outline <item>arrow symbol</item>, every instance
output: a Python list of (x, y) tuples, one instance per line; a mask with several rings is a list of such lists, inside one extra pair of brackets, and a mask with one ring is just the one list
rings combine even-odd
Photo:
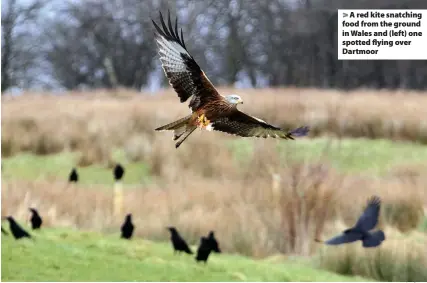
[(348, 13), (343, 13), (343, 17), (347, 17), (348, 15)]

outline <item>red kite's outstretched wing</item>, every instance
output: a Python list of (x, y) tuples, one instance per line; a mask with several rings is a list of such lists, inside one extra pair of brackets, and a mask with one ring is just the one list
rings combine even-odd
[(180, 99), (181, 103), (187, 101), (190, 96), (194, 96), (188, 106), (194, 111), (203, 107), (206, 103), (218, 100), (223, 100), (213, 85), (187, 50), (185, 44), (182, 31), (179, 36), (177, 18), (175, 22), (175, 28), (173, 28), (171, 23), (170, 14), (168, 14), (168, 25), (167, 27), (160, 12), (161, 29), (153, 20), (156, 31), (156, 41), (159, 49), (159, 53), (162, 66), (171, 86), (175, 89)]

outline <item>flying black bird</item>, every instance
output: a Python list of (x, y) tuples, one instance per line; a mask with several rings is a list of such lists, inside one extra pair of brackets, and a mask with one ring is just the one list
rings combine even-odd
[(1, 230), (2, 234), (7, 235), (8, 235), (7, 231), (5, 230), (4, 229), (1, 225)]
[(130, 239), (132, 236), (134, 230), (134, 226), (132, 222), (132, 214), (127, 214), (125, 218), (125, 220), (121, 227), (121, 238)]
[(10, 232), (11, 231), (15, 239), (20, 239), (24, 237), (32, 238), (31, 237), (31, 235), (27, 232), (16, 222), (12, 216), (9, 216), (5, 218), (9, 221), (10, 228)]
[(78, 176), (76, 168), (72, 168), (72, 172), (71, 170), (69, 177), (69, 182), (73, 182), (77, 183), (78, 181)]
[(372, 232), (368, 232), (371, 230), (377, 225), (379, 216), (381, 201), (379, 197), (373, 196), (368, 200), (368, 204), (362, 215), (359, 218), (356, 224), (352, 227), (343, 231), (343, 233), (324, 242), (325, 244), (332, 245), (336, 245), (353, 242), (360, 240), (362, 241), (362, 245), (366, 248), (379, 246), (385, 239), (385, 235), (383, 231), (379, 230)]
[(38, 212), (35, 208), (29, 208), (29, 209), (32, 213), (31, 219), (30, 220), (32, 227), (33, 230), (38, 229), (41, 227), (43, 221)]
[(215, 231), (210, 231), (207, 238), (209, 240), (212, 251), (216, 253), (221, 253), (221, 251), (219, 247), (219, 245), (215, 237), (214, 232)]
[(186, 252), (188, 254), (193, 254), (193, 253), (190, 249), (185, 241), (180, 235), (176, 229), (175, 227), (167, 227), (171, 234), (171, 236), (170, 238), (174, 249), (174, 253), (184, 251), (182, 252)]
[(113, 172), (115, 181), (120, 181), (122, 178), (125, 172), (123, 167), (119, 164), (117, 164), (114, 168)]
[(204, 261), (205, 265), (211, 252), (213, 250), (212, 243), (211, 239), (210, 239), (206, 237), (201, 237), (200, 239), (200, 243), (198, 248), (196, 258), (195, 256), (196, 261)]

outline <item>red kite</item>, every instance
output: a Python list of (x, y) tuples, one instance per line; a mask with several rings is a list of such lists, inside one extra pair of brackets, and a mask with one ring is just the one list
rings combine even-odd
[(294, 139), (294, 137), (305, 136), (309, 131), (308, 127), (301, 127), (291, 131), (285, 131), (279, 128), (269, 124), (258, 118), (245, 114), (237, 109), (237, 104), (243, 104), (243, 100), (239, 96), (234, 94), (225, 96), (220, 95), (208, 78), (193, 58), (189, 53), (185, 45), (182, 29), (180, 36), (178, 32), (178, 18), (175, 22), (175, 28), (173, 28), (169, 13), (168, 16), (168, 25), (167, 27), (160, 12), (161, 29), (153, 20), (154, 26), (156, 30), (155, 36), (163, 69), (168, 79), (170, 84), (178, 94), (181, 103), (185, 102), (193, 95), (188, 107), (193, 111), (190, 115), (168, 124), (155, 129), (156, 131), (171, 130), (175, 131), (173, 140), (179, 140), (176, 144), (177, 149), (197, 127), (204, 129), (219, 131), (243, 137), (261, 137), (265, 138), (269, 137), (287, 139)]

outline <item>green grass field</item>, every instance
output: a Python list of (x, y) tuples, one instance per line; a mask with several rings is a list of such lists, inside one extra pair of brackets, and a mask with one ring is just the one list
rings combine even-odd
[[(2, 159), (3, 165), (3, 171), (2, 178), (5, 180), (12, 179), (35, 180), (45, 179), (50, 177), (67, 180), (72, 167), (76, 165), (77, 154), (73, 153), (64, 153), (53, 155), (42, 155), (44, 156), (22, 153), (12, 157)], [(79, 182), (83, 184), (114, 184), (112, 170), (98, 165), (93, 165), (84, 168), (78, 167), (79, 178)], [(115, 156), (115, 160), (125, 165), (126, 173), (123, 180), (123, 184), (138, 184), (150, 182), (149, 169), (147, 165), (143, 162), (135, 163), (127, 163), (119, 152)]]
[[(295, 159), (311, 161), (326, 161), (341, 172), (369, 172), (369, 174), (381, 174), (394, 167), (415, 164), (423, 164), (427, 158), (427, 146), (410, 143), (393, 142), (388, 140), (349, 139), (338, 140), (322, 138), (302, 140), (296, 143), (279, 141), (276, 142), (278, 152), (283, 156), (283, 160)], [(77, 154), (73, 153), (63, 153), (55, 155), (37, 156), (30, 154), (22, 153), (11, 157), (2, 159), (3, 165), (3, 174), (2, 178), (6, 180), (11, 179), (37, 180), (51, 177), (66, 180), (71, 169), (76, 164)], [(126, 173), (123, 180), (123, 184), (137, 184), (151, 182), (149, 165), (143, 162), (129, 163), (121, 150), (116, 150), (113, 155), (113, 159), (125, 165)], [(81, 184), (113, 184), (112, 170), (96, 165), (77, 169), (79, 170)], [(237, 162), (243, 162), (249, 158), (254, 147), (254, 140), (234, 140), (227, 145), (236, 153)]]
[(304, 264), (296, 262), (290, 259), (279, 262), (268, 260), (252, 260), (241, 256), (224, 254), (212, 254), (207, 265), (196, 263), (193, 257), (185, 254), (175, 256), (169, 243), (156, 243), (140, 239), (133, 239), (129, 241), (119, 239), (117, 235), (106, 235), (90, 232), (81, 232), (69, 230), (48, 228), (37, 232), (32, 232), (34, 240), (26, 239), (15, 241), (11, 235), (1, 237), (1, 257), (2, 261), (1, 274), (2, 281), (364, 281), (361, 277), (347, 277), (310, 267), (309, 263)]
[[(427, 146), (419, 144), (404, 142), (394, 142), (390, 140), (382, 139), (373, 140), (361, 138), (355, 139), (344, 139), (317, 138), (313, 139), (302, 139), (297, 142), (288, 142), (276, 141), (277, 149), (285, 161), (289, 158), (302, 159), (308, 161), (317, 161), (321, 159), (326, 161), (339, 171), (346, 172), (368, 172), (371, 174), (381, 174), (395, 166), (399, 166), (415, 164), (423, 164), (427, 158)], [(241, 139), (239, 140), (234, 140), (230, 145), (236, 152), (239, 156), (239, 160), (249, 156), (253, 149), (254, 142), (250, 140)]]

